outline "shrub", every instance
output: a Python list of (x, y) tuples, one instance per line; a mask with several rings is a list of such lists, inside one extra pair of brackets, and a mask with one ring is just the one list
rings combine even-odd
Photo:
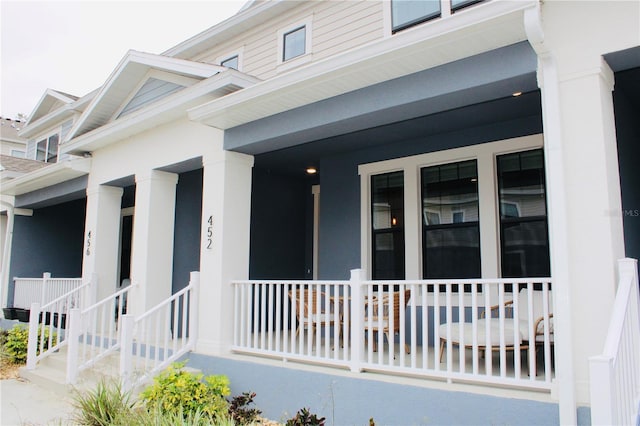
[(108, 382), (100, 381), (95, 390), (82, 393), (77, 393), (74, 399), (74, 407), (77, 411), (73, 419), (79, 424), (90, 426), (104, 426), (120, 424), (127, 419), (133, 414), (135, 405), (129, 392), (124, 392), (119, 382)]
[[(4, 345), (5, 352), (8, 357), (10, 362), (18, 364), (23, 364), (26, 362), (27, 354), (29, 331), (28, 327), (25, 327), (16, 325), (8, 331)], [(44, 333), (45, 339), (44, 346), (45, 351), (49, 346), (49, 327), (44, 326)], [(54, 332), (52, 340), (52, 344), (57, 344), (57, 334)], [(38, 335), (42, 335), (42, 325), (40, 325), (38, 329)], [(40, 345), (37, 349), (37, 355), (40, 351)]]
[(228, 404), (224, 397), (230, 394), (229, 381), (225, 375), (214, 375), (203, 378), (203, 374), (193, 374), (183, 370), (185, 363), (174, 363), (163, 372), (154, 378), (154, 384), (148, 387), (141, 393), (140, 397), (146, 403), (148, 410), (158, 410), (162, 413), (170, 413), (174, 414), (180, 412), (187, 416), (198, 411), (215, 419), (224, 419), (228, 411)]
[(317, 415), (311, 413), (308, 408), (303, 408), (291, 419), (287, 420), (286, 426), (324, 426), (325, 422), (325, 417), (318, 418)]
[(233, 397), (229, 403), (229, 408), (228, 410), (229, 416), (236, 424), (243, 425), (249, 425), (258, 422), (260, 414), (262, 413), (260, 409), (247, 407), (252, 404), (256, 394), (255, 392), (245, 392), (240, 395)]

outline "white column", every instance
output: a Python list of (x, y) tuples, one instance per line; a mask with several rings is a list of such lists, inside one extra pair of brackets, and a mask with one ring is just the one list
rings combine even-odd
[(179, 175), (155, 170), (136, 175), (136, 184), (134, 225), (132, 241), (131, 281), (132, 291), (129, 301), (131, 310), (127, 312), (138, 316), (168, 297), (172, 294), (172, 276), (176, 188)]
[(249, 263), (250, 211), (251, 203), (251, 171), (253, 164), (253, 156), (230, 152), (222, 151), (203, 158), (203, 201), (200, 279), (199, 318), (200, 324), (197, 348), (200, 353), (221, 354), (228, 352), (233, 340), (233, 290), (230, 281), (248, 279)]
[(613, 88), (613, 73), (603, 61), (598, 68), (587, 70), (578, 75), (559, 76), (559, 101), (562, 120), (562, 163), (555, 161), (552, 167), (563, 167), (565, 179), (563, 188), (554, 188), (554, 181), (550, 180), (546, 187), (563, 192), (565, 199), (565, 229), (554, 228), (552, 232), (566, 232), (567, 252), (558, 254), (555, 260), (567, 264), (569, 268), (569, 297), (571, 301), (572, 325), (570, 335), (573, 340), (573, 363), (575, 374), (577, 403), (589, 401), (589, 374), (588, 357), (602, 351), (615, 294), (617, 260), (624, 257), (624, 239), (622, 223), (622, 211), (612, 92)]
[(120, 214), (123, 189), (104, 185), (98, 185), (87, 189), (87, 199), (85, 233), (83, 252), (83, 277), (86, 279), (96, 273), (98, 287), (96, 295), (99, 300), (113, 293), (117, 286), (118, 276), (118, 259), (120, 223)]

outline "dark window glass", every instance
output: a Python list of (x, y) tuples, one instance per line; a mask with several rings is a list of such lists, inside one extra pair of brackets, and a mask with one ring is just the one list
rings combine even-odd
[(404, 279), (405, 275), (404, 213), (404, 182), (403, 171), (372, 176), (371, 186), (372, 190), (371, 198), (372, 202), (371, 208), (372, 220), (372, 248), (373, 256), (372, 273), (373, 279)]
[(423, 168), (421, 172), (423, 228), (423, 275), (424, 279), (477, 278), (481, 277), (477, 169), (476, 160), (462, 162)]
[(500, 201), (501, 265), (502, 277), (548, 277), (550, 273), (550, 264), (549, 249), (543, 150), (536, 150), (498, 156), (498, 185)]
[(440, 16), (440, 0), (392, 0), (392, 27), (393, 32), (401, 30), (420, 23), (433, 18)]
[(455, 12), (457, 10), (464, 8), (473, 4), (480, 2), (484, 0), (451, 0), (451, 10)]
[(46, 162), (52, 163), (56, 162), (58, 153), (59, 136), (56, 134), (49, 137), (48, 141), (47, 158)]
[(36, 160), (41, 161), (46, 161), (47, 153), (47, 139), (45, 139), (38, 142), (36, 148)]
[(231, 57), (221, 62), (221, 65), (226, 67), (236, 69), (237, 71), (238, 67), (239, 59), (237, 55), (232, 57)]
[(305, 54), (306, 38), (306, 28), (307, 27), (303, 26), (284, 34), (284, 42), (283, 61), (286, 61), (301, 55)]

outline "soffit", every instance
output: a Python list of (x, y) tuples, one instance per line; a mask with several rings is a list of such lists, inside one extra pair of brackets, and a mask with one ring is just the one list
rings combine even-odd
[(224, 98), (216, 100), (191, 110), (189, 115), (191, 119), (222, 129), (228, 129), (272, 115), (365, 87), (523, 41), (527, 39), (524, 27), (524, 10), (534, 5), (533, 1), (516, 2), (487, 2), (450, 17), (412, 28), (385, 39), (291, 71)]
[(80, 136), (112, 121), (114, 115), (137, 87), (145, 80), (149, 71), (153, 69), (200, 80), (210, 77), (226, 69), (220, 66), (196, 62), (139, 52), (131, 50), (124, 57), (101, 88), (87, 109), (70, 131), (67, 140)]

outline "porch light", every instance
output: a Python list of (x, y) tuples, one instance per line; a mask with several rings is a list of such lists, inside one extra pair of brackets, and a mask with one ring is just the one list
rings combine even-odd
[(396, 217), (392, 217), (392, 226), (393, 226), (397, 225), (397, 221)]
[(310, 175), (316, 174), (317, 173), (317, 169), (314, 167), (309, 167), (306, 169), (306, 173)]
[(514, 97), (517, 97), (522, 95), (522, 93), (523, 92), (520, 91), (512, 93), (513, 98)]

